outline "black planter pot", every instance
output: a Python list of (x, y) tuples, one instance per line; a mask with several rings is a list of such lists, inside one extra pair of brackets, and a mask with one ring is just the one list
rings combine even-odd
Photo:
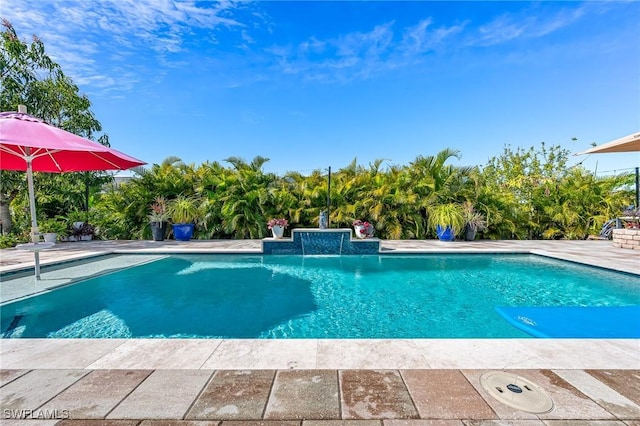
[(153, 239), (155, 241), (163, 241), (165, 238), (167, 226), (167, 222), (151, 222), (151, 227)]
[(465, 231), (464, 233), (466, 242), (467, 241), (474, 241), (477, 233), (477, 229), (471, 226), (467, 225), (465, 227)]

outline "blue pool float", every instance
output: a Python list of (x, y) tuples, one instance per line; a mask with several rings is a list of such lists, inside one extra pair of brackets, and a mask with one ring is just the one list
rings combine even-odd
[(495, 307), (496, 311), (513, 326), (535, 337), (548, 338), (640, 338), (640, 306), (623, 306), (619, 307)]

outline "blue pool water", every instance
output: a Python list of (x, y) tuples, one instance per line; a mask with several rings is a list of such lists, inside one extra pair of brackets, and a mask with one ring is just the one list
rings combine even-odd
[(593, 268), (531, 255), (438, 255), (339, 256), (175, 255), (154, 262), (104, 275), (33, 297), (1, 306), (2, 337), (103, 338), (129, 337), (182, 338), (222, 337), (227, 338), (496, 338), (529, 337), (506, 321), (496, 312), (495, 307), (534, 306), (623, 306), (640, 305), (640, 277)]

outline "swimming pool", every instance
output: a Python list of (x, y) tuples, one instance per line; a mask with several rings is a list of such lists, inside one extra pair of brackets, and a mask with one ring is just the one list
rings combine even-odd
[(623, 306), (640, 305), (640, 277), (531, 255), (428, 255), (311, 256), (213, 255), (173, 255), (142, 265), (99, 276), (34, 297), (2, 305), (2, 337), (105, 338), (127, 337), (178, 338), (456, 338), (493, 338), (530, 337), (505, 321), (496, 311), (496, 307), (529, 306)]

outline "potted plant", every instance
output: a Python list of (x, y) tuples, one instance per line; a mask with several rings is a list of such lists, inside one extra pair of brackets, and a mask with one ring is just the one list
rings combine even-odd
[(67, 229), (68, 231), (64, 241), (80, 241), (83, 234), (81, 230), (84, 225), (88, 220), (88, 213), (85, 211), (77, 210), (73, 210), (68, 212), (67, 217), (66, 215)]
[(430, 229), (435, 230), (436, 234), (441, 241), (454, 241), (456, 235), (464, 228), (464, 219), (462, 209), (460, 205), (455, 203), (438, 204), (431, 208), (428, 213), (428, 225)]
[(75, 241), (88, 241), (92, 240), (95, 232), (94, 226), (84, 221), (81, 226), (78, 227), (74, 224), (72, 233), (75, 238)]
[(194, 230), (194, 223), (199, 214), (199, 209), (197, 200), (193, 197), (180, 195), (168, 203), (168, 209), (169, 215), (173, 223), (172, 225), (174, 238), (179, 241), (188, 241), (192, 238)]
[(372, 224), (368, 222), (360, 220), (355, 220), (352, 224), (354, 228), (354, 232), (356, 237), (360, 239), (368, 238), (373, 237), (374, 233), (374, 228)]
[(487, 227), (485, 216), (481, 213), (476, 211), (472, 203), (466, 202), (463, 206), (464, 230), (465, 241), (473, 241), (475, 238), (478, 231), (484, 231)]
[(288, 221), (283, 218), (278, 218), (276, 219), (272, 219), (267, 222), (268, 229), (272, 231), (273, 238), (278, 239), (282, 238), (284, 233), (284, 229), (288, 226)]
[(39, 230), (43, 237), (45, 242), (51, 242), (55, 243), (58, 237), (62, 238), (66, 236), (67, 232), (67, 227), (66, 223), (62, 220), (55, 218), (49, 218), (43, 220), (39, 222)]
[(166, 201), (163, 197), (156, 197), (150, 207), (150, 211), (149, 218), (154, 242), (155, 241), (163, 241), (165, 237), (167, 225), (169, 218), (169, 214)]

